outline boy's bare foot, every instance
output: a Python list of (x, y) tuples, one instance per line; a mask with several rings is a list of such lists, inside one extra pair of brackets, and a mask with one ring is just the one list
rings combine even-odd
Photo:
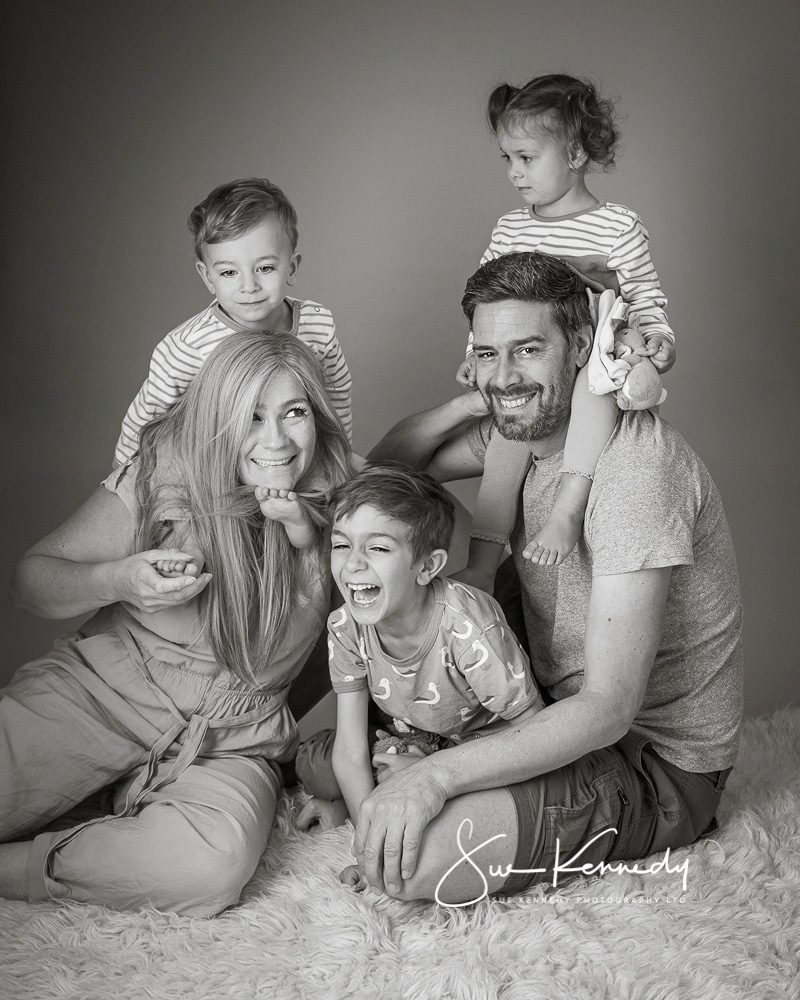
[(351, 865), (340, 872), (339, 878), (342, 883), (349, 886), (359, 893), (367, 888), (368, 884), (359, 866), (357, 865)]
[(312, 797), (301, 810), (295, 821), (296, 825), (299, 829), (307, 831), (317, 825), (322, 832), (333, 829), (344, 823), (348, 817), (348, 809), (343, 799), (328, 800)]

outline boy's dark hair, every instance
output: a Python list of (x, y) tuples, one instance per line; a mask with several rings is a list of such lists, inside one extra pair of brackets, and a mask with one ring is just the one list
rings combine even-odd
[(492, 303), (510, 300), (549, 303), (555, 320), (565, 337), (569, 346), (573, 346), (575, 336), (582, 327), (591, 324), (591, 314), (584, 284), (579, 276), (566, 262), (555, 256), (538, 251), (509, 253), (483, 264), (468, 280), (462, 300), (462, 308), (472, 328), (475, 309), (479, 304)]
[(271, 216), (277, 217), (294, 253), (298, 242), (297, 216), (294, 208), (281, 189), (266, 179), (253, 177), (238, 180), (218, 186), (192, 211), (188, 219), (188, 226), (193, 236), (195, 255), (201, 260), (204, 245), (224, 242), (239, 237)]
[(405, 524), (409, 530), (409, 541), (414, 561), (427, 557), (434, 549), (448, 549), (452, 538), (455, 518), (454, 504), (442, 486), (426, 473), (418, 471), (398, 462), (388, 461), (369, 465), (333, 490), (329, 504), (329, 518), (332, 525), (339, 518), (352, 516), (361, 506), (372, 506), (386, 516)]
[(613, 120), (614, 106), (610, 100), (600, 97), (592, 82), (563, 74), (550, 74), (534, 78), (519, 89), (504, 83), (493, 90), (488, 102), (487, 115), (491, 131), (496, 134), (499, 127), (507, 131), (516, 127), (528, 131), (532, 117), (537, 119), (536, 125), (555, 137), (577, 145), (585, 152), (589, 160), (607, 169), (613, 166), (620, 133)]

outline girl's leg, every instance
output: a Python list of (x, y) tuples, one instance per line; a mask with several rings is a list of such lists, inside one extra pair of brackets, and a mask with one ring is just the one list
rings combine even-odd
[(531, 461), (530, 449), (526, 443), (507, 440), (498, 433), (493, 433), (485, 453), (484, 468), (473, 521), (467, 570), (460, 573), (458, 579), (492, 592), (494, 577), (502, 557), (505, 545), (513, 529), (516, 519), (519, 495)]
[[(34, 840), (29, 867), (28, 895), (30, 899), (62, 898), (97, 903), (122, 910), (147, 906), (191, 916), (211, 916), (239, 901), (242, 890), (252, 876), (269, 840), (280, 786), (275, 766), (260, 757), (197, 758), (175, 781), (148, 794), (140, 811), (132, 816), (112, 817), (65, 832), (41, 835)], [(123, 808), (128, 786), (136, 778), (133, 774), (116, 793), (117, 807)], [(171, 760), (160, 764), (158, 774), (169, 768)]]
[(596, 395), (589, 391), (587, 369), (585, 365), (579, 372), (573, 393), (571, 415), (564, 453), (564, 462), (561, 482), (554, 506), (546, 522), (535, 538), (530, 540), (523, 553), (524, 557), (539, 565), (560, 565), (573, 549), (581, 535), (586, 508), (597, 463), (615, 427), (619, 412), (614, 394)]

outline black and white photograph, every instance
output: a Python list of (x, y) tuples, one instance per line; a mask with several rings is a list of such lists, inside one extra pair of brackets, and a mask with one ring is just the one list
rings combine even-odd
[(464, 0), (395, 4), (358, 0), (31, 0), (6, 12), (2, 37), (4, 301), (2, 623), (6, 652), (0, 665), (0, 996), (9, 1000), (600, 1000), (750, 1000), (800, 997), (800, 393), (798, 129), (800, 13), (791, 2)]

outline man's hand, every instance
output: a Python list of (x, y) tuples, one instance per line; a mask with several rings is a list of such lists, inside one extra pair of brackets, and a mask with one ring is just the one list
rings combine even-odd
[(398, 771), (363, 800), (359, 810), (354, 841), (354, 853), (369, 884), (383, 892), (388, 888), (391, 893), (399, 891), (402, 880), (410, 878), (415, 871), (423, 834), (428, 824), (441, 812), (448, 798), (446, 789), (419, 767)]
[(467, 388), (472, 389), (476, 387), (476, 362), (474, 353), (471, 350), (458, 369), (456, 375), (457, 382)]
[(471, 389), (460, 397), (466, 404), (467, 412), (467, 417), (486, 417), (489, 413), (489, 409), (483, 396), (476, 386), (473, 385)]
[(654, 333), (646, 338), (646, 349), (637, 349), (636, 353), (644, 357), (649, 357), (659, 374), (663, 374), (669, 371), (675, 363), (676, 357), (676, 350), (674, 342), (664, 334)]

